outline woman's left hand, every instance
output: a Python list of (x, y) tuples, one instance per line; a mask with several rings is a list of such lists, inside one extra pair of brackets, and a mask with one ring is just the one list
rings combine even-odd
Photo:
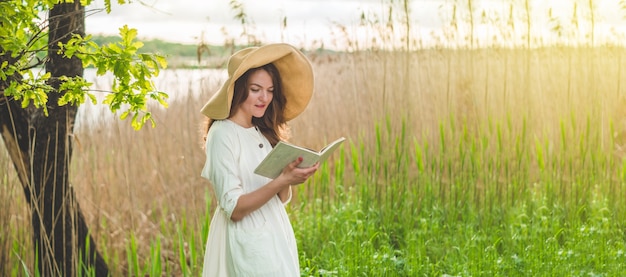
[(290, 185), (294, 185), (303, 183), (316, 172), (319, 167), (319, 162), (310, 167), (306, 168), (298, 168), (298, 165), (303, 161), (302, 158), (299, 158), (294, 161), (286, 166), (283, 170), (281, 174), (278, 178), (284, 178), (286, 182), (290, 184)]

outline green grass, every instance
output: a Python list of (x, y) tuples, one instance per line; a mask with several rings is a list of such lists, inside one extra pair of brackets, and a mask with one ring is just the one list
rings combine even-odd
[[(481, 151), (472, 143), (463, 142), (469, 134), (459, 135), (460, 140), (441, 145), (441, 150), (432, 152), (435, 156), (419, 157), (428, 146), (417, 143), (411, 145), (402, 125), (402, 131), (385, 133), (379, 124), (376, 128), (377, 146), (367, 153), (365, 145), (352, 145), (352, 153), (337, 160), (333, 167), (323, 166), (316, 179), (299, 191), (300, 206), (292, 210), (299, 248), (303, 276), (608, 276), (621, 276), (625, 270), (623, 200), (609, 196), (624, 191), (610, 186), (610, 181), (605, 179), (603, 164), (597, 158), (595, 164), (542, 156), (552, 161), (554, 172), (531, 176), (519, 160), (506, 161), (507, 153), (488, 157), (477, 157)], [(510, 173), (506, 180), (492, 180), (487, 188), (479, 188), (480, 180), (493, 178), (493, 170)], [(571, 176), (559, 174), (573, 164), (578, 164), (574, 174), (581, 183), (563, 181)], [(450, 152), (459, 153), (454, 159), (446, 157)], [(448, 141), (442, 127), (441, 141)], [(450, 172), (448, 181), (440, 178)], [(342, 169), (354, 165), (354, 171)], [(533, 149), (516, 149), (527, 153)], [(465, 157), (466, 162), (458, 161), (459, 157)], [(538, 177), (531, 184), (526, 181)], [(455, 150), (445, 148), (454, 145)], [(535, 151), (543, 151), (540, 145)]]

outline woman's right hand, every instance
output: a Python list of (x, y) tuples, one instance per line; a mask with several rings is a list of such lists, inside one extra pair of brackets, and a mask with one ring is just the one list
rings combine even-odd
[(300, 184), (305, 182), (308, 178), (314, 174), (319, 167), (319, 162), (310, 167), (306, 168), (298, 168), (298, 166), (303, 160), (300, 156), (299, 158), (288, 164), (282, 171), (281, 175), (278, 176), (277, 179), (282, 178), (287, 184), (292, 185)]

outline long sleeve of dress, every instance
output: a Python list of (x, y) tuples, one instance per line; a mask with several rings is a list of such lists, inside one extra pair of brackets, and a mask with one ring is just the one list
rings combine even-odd
[(228, 218), (230, 218), (239, 198), (244, 192), (242, 186), (242, 181), (239, 177), (240, 175), (237, 157), (239, 157), (239, 143), (233, 133), (223, 132), (208, 132), (206, 144), (206, 151), (207, 159), (201, 175), (213, 184), (217, 200), (220, 208), (224, 210)]

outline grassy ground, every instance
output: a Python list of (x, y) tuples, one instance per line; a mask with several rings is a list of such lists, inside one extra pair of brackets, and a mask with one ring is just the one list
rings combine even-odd
[[(591, 276), (620, 276), (624, 270), (625, 175), (622, 147), (626, 141), (626, 116), (624, 110), (621, 60), (626, 53), (623, 49), (554, 49), (525, 50), (424, 50), (410, 54), (373, 52), (328, 56), (312, 56), (316, 77), (316, 93), (306, 112), (291, 123), (292, 141), (317, 149), (340, 135), (349, 139), (344, 148), (309, 182), (298, 187), (289, 211), (299, 245), (301, 267), (304, 276)], [(135, 275), (197, 276), (200, 272), (210, 216), (214, 205), (210, 185), (198, 175), (204, 161), (200, 132), (203, 119), (197, 110), (219, 86), (219, 78), (179, 76), (170, 83), (163, 81), (163, 89), (174, 96), (169, 109), (156, 111), (157, 127), (134, 131), (129, 124), (97, 116), (76, 130), (72, 182), (98, 245), (116, 276)], [(30, 236), (30, 221), (21, 189), (5, 153), (0, 156), (0, 249), (0, 276), (22, 276), (32, 274), (33, 263)]]

